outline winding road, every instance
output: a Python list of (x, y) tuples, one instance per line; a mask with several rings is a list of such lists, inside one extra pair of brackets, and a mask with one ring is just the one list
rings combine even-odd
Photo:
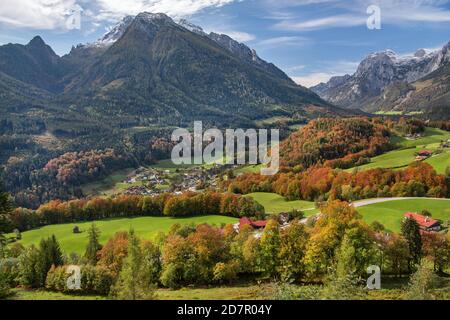
[(373, 204), (388, 202), (392, 201), (409, 200), (414, 200), (421, 199), (426, 200), (428, 199), (433, 200), (450, 201), (450, 199), (444, 198), (434, 198), (414, 197), (398, 197), (394, 198), (381, 198), (369, 199), (357, 201), (351, 204), (356, 208), (361, 207), (362, 207)]

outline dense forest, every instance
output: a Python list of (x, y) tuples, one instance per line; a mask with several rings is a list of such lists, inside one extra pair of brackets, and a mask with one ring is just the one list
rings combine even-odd
[(244, 174), (231, 181), (224, 182), (224, 188), (231, 192), (246, 194), (254, 192), (275, 192), (291, 200), (298, 199), (313, 201), (324, 201), (328, 199), (339, 199), (349, 201), (380, 197), (447, 197), (449, 188), (448, 181), (444, 175), (437, 174), (433, 167), (425, 163), (417, 162), (403, 170), (381, 169), (374, 169), (361, 172), (347, 172), (327, 167), (313, 167), (301, 173), (290, 172), (268, 177), (257, 174)]
[(308, 125), (292, 135), (282, 143), (280, 150), (281, 156), (281, 166), (293, 168), (296, 171), (301, 171), (317, 164), (322, 164), (327, 161), (331, 167), (346, 168), (361, 164), (370, 157), (378, 155), (391, 149), (390, 140), (390, 132), (384, 124), (378, 119), (371, 120), (360, 118), (351, 118), (349, 119), (319, 119), (311, 121)]

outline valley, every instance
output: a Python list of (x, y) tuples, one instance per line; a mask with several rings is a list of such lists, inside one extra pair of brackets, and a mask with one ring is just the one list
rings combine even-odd
[[(55, 34), (45, 31), (21, 44), (0, 44), (0, 299), (27, 300), (208, 300), (213, 299), (254, 300), (449, 300), (450, 281), (450, 42), (433, 49), (419, 49), (405, 55), (389, 50), (372, 52), (362, 45), (339, 55), (346, 61), (316, 60), (337, 53), (327, 37), (328, 47), (305, 60), (309, 46), (322, 44), (305, 36), (287, 36), (284, 22), (269, 29), (280, 37), (263, 40), (260, 34), (228, 30), (233, 37), (211, 29), (206, 18), (204, 29), (179, 16), (153, 12), (122, 13), (107, 17), (117, 20), (98, 41), (82, 30), (84, 42), (75, 45), (76, 37), (69, 37), (71, 50), (62, 55)], [(214, 164), (189, 156), (194, 164), (175, 165), (174, 159), (209, 148), (218, 143), (222, 148), (225, 140), (231, 146), (223, 157), (232, 164)], [(382, 287), (373, 289), (367, 283), (367, 267), (381, 270)], [(252, 46), (269, 58), (274, 46), (283, 51), (288, 46), (286, 57), (276, 57), (284, 69), (262, 58)], [(330, 77), (329, 81), (308, 88), (301, 84), (340, 73), (342, 64), (347, 69), (356, 68), (355, 73)], [(305, 30), (315, 21), (296, 24), (297, 31), (319, 34), (318, 30)], [(245, 135), (228, 140), (228, 132), (243, 131)], [(289, 8), (309, 6), (321, 1), (310, 1)], [(233, 3), (215, 5), (216, 11)], [(269, 175), (262, 168), (276, 167)], [(215, 134), (205, 135), (207, 129), (216, 129)], [(194, 126), (202, 121), (201, 133)], [(201, 8), (213, 5), (204, 1)]]

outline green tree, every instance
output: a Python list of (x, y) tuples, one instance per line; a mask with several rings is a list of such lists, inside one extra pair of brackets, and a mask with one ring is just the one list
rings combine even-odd
[(38, 263), (36, 267), (38, 283), (39, 287), (44, 287), (48, 271), (50, 270), (52, 266), (58, 267), (64, 265), (63, 255), (56, 237), (53, 235), (47, 239), (42, 239), (40, 243), (39, 250), (39, 254)]
[(148, 277), (147, 279), (143, 259), (143, 255), (139, 240), (135, 235), (134, 230), (130, 230), (128, 243), (127, 256), (125, 259), (116, 284), (114, 290), (115, 297), (121, 300), (149, 300), (155, 297), (154, 287), (148, 283)]
[(144, 274), (146, 281), (149, 285), (158, 284), (161, 273), (162, 268), (161, 263), (161, 252), (160, 247), (151, 242), (146, 242), (143, 247), (143, 254)]
[(365, 291), (360, 283), (360, 279), (357, 274), (355, 263), (355, 259), (356, 251), (349, 236), (345, 235), (344, 238), (336, 256), (337, 262), (336, 266), (332, 268), (330, 273), (320, 294), (320, 298), (327, 300), (358, 300), (363, 299), (367, 296)]
[(402, 224), (401, 229), (402, 234), (406, 240), (408, 244), (410, 257), (409, 262), (409, 270), (411, 271), (413, 268), (413, 266), (419, 263), (422, 256), (422, 237), (421, 237), (419, 224), (413, 219), (405, 219)]
[(10, 286), (8, 282), (7, 276), (4, 272), (0, 273), (0, 299), (2, 299), (8, 297), (11, 293)]
[(262, 235), (260, 243), (261, 257), (261, 267), (268, 276), (276, 276), (278, 265), (279, 267), (279, 259), (280, 237), (279, 226), (276, 220), (269, 220), (266, 226)]
[(19, 282), (23, 285), (29, 287), (35, 288), (39, 287), (40, 283), (39, 279), (38, 268), (40, 256), (39, 249), (32, 245), (23, 251), (19, 257)]
[(447, 166), (446, 169), (445, 174), (446, 178), (447, 192), (448, 197), (450, 197), (450, 166)]
[(98, 253), (102, 248), (102, 247), (99, 241), (100, 235), (100, 230), (96, 227), (95, 223), (94, 225), (93, 223), (88, 231), (88, 235), (89, 239), (84, 256), (87, 261), (87, 263), (94, 265), (96, 265), (98, 261)]
[(12, 210), (13, 208), (11, 200), (10, 195), (4, 191), (1, 180), (0, 183), (0, 257), (4, 257), (4, 249), (7, 243), (4, 233), (11, 231), (11, 226), (8, 215)]
[(434, 300), (435, 298), (431, 291), (435, 287), (437, 283), (437, 277), (433, 271), (433, 269), (425, 259), (419, 266), (417, 271), (412, 275), (409, 286), (406, 293), (405, 298), (408, 300)]

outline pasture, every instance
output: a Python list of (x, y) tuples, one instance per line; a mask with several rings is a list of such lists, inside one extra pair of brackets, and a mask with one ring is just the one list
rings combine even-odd
[[(415, 157), (417, 152), (424, 149), (434, 151), (438, 150), (441, 142), (446, 141), (450, 139), (450, 132), (445, 131), (433, 128), (427, 128), (424, 137), (415, 140), (411, 140), (401, 137), (394, 137), (392, 141), (400, 148), (376, 157), (371, 158), (371, 162), (357, 168), (361, 170), (367, 170), (377, 168), (381, 168), (398, 169), (403, 168), (415, 161)], [(434, 167), (438, 173), (442, 174), (445, 173), (446, 167), (450, 165), (450, 150), (446, 149), (440, 154), (433, 155), (433, 156), (425, 161)], [(351, 172), (354, 168), (346, 170)]]
[(291, 211), (295, 209), (297, 210), (304, 211), (306, 216), (310, 216), (314, 214), (318, 213), (318, 211), (315, 207), (315, 203), (313, 202), (299, 200), (293, 201), (288, 201), (280, 195), (273, 193), (251, 193), (246, 196), (252, 198), (263, 206), (268, 214), (278, 214), (283, 212), (287, 212)]
[(369, 205), (357, 208), (358, 212), (362, 215), (364, 220), (369, 224), (375, 221), (382, 223), (387, 229), (396, 232), (400, 232), (401, 228), (401, 223), (406, 212), (415, 212), (419, 213), (423, 210), (427, 210), (432, 213), (432, 218), (444, 221), (448, 221), (450, 218), (450, 200), (428, 199), (425, 198), (421, 199), (397, 200), (374, 204)]
[[(181, 225), (188, 225), (192, 224), (196, 225), (203, 224), (207, 224), (220, 226), (222, 224), (231, 224), (236, 223), (239, 219), (221, 216), (202, 216), (198, 217), (180, 218), (158, 217), (124, 218), (95, 221), (95, 224), (101, 232), (100, 242), (104, 243), (116, 233), (120, 231), (129, 231), (132, 227), (137, 235), (144, 239), (150, 240), (159, 232), (167, 232), (171, 226), (177, 223)], [(83, 254), (85, 250), (88, 240), (87, 231), (93, 222), (82, 222), (76, 223), (53, 225), (46, 226), (41, 228), (28, 231), (22, 233), (22, 239), (20, 243), (26, 246), (34, 244), (38, 245), (41, 239), (50, 236), (55, 235), (59, 242), (63, 251), (67, 254), (72, 253)], [(72, 229), (76, 226), (80, 227), (81, 233), (74, 234)]]

